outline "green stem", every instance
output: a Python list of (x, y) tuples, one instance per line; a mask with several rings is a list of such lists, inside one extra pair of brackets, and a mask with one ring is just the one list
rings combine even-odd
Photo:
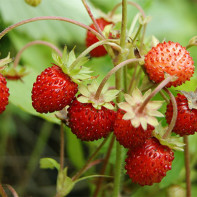
[(143, 26), (143, 25), (140, 24), (140, 25), (136, 34), (132, 41), (134, 43), (136, 40)]
[(170, 136), (173, 129), (176, 123), (177, 117), (177, 113), (178, 113), (177, 109), (177, 105), (176, 100), (172, 93), (166, 88), (163, 89), (169, 94), (172, 104), (173, 108), (173, 114), (172, 119), (169, 126), (167, 130), (163, 136), (162, 138), (164, 139), (169, 137)]
[(95, 151), (90, 157), (87, 161), (85, 165), (81, 168), (82, 169), (78, 171), (77, 174), (72, 177), (73, 182), (74, 181), (78, 179), (86, 170), (86, 169), (89, 165), (89, 163), (95, 158), (93, 157), (97, 157), (96, 156), (100, 150), (106, 142), (109, 137), (108, 137), (103, 140), (103, 141)]
[(60, 170), (62, 170), (63, 172), (64, 166), (64, 126), (63, 122), (61, 122), (60, 131)]
[(52, 16), (40, 16), (42, 17), (37, 17), (24, 20), (12, 25), (5, 29), (0, 33), (0, 39), (6, 34), (10, 31), (22, 25), (32, 22), (44, 20), (55, 20), (62, 21), (74, 24), (79, 26), (90, 31), (96, 36), (97, 36), (97, 38), (102, 40), (103, 39), (101, 35), (96, 31), (90, 27), (77, 21), (64, 17)]
[(194, 46), (197, 46), (197, 42), (196, 44), (190, 44), (186, 46), (186, 49), (188, 49)]
[[(106, 170), (106, 169), (109, 159), (114, 143), (115, 139), (115, 136), (113, 135), (107, 151), (107, 153), (105, 157), (103, 166), (100, 173), (98, 174), (103, 175), (104, 175)], [(99, 195), (100, 189), (102, 185), (103, 179), (103, 177), (101, 177), (97, 180), (99, 181), (96, 183), (97, 186), (95, 191), (93, 195), (93, 197), (97, 197)]]
[(184, 150), (185, 165), (186, 175), (186, 180), (187, 196), (185, 197), (191, 197), (191, 187), (190, 172), (190, 164), (189, 151), (189, 147), (188, 136), (184, 136), (184, 145), (185, 143)]
[(30, 42), (23, 47), (17, 54), (15, 58), (14, 63), (13, 62), (14, 66), (12, 67), (16, 68), (19, 62), (21, 56), (24, 51), (31, 46), (36, 45), (43, 45), (47, 46), (51, 48), (55, 51), (57, 52), (60, 57), (62, 56), (62, 52), (54, 45), (51, 43), (45, 41), (38, 40)]
[(87, 55), (91, 51), (97, 47), (101, 45), (109, 45), (116, 49), (116, 50), (121, 51), (121, 47), (120, 46), (116, 44), (111, 42), (112, 41), (114, 40), (108, 39), (104, 40), (102, 40), (95, 43), (83, 51), (77, 58), (70, 66), (70, 70), (71, 70), (79, 63), (81, 59)]

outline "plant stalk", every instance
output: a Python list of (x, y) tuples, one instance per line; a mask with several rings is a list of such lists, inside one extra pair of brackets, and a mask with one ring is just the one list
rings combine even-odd
[(190, 164), (189, 151), (189, 147), (188, 136), (185, 135), (184, 138), (184, 145), (185, 143), (184, 150), (185, 165), (186, 175), (186, 182), (187, 196), (185, 197), (191, 197), (191, 187), (190, 172)]
[(64, 168), (64, 126), (63, 122), (61, 122), (60, 131), (60, 170), (63, 170)]

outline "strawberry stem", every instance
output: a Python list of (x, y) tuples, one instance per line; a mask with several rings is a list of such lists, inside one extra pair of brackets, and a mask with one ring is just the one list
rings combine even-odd
[(63, 171), (64, 167), (64, 126), (63, 122), (61, 122), (60, 131), (60, 170)]
[(35, 41), (30, 42), (23, 47), (17, 54), (14, 61), (14, 66), (12, 67), (16, 68), (20, 60), (20, 58), (22, 54), (25, 50), (31, 46), (36, 45), (43, 45), (47, 46), (51, 48), (55, 51), (57, 52), (60, 57), (62, 56), (62, 52), (54, 45), (51, 43), (45, 41), (37, 40)]
[(1, 183), (0, 186), (0, 193), (2, 196), (3, 197), (8, 197)]
[(96, 156), (100, 150), (106, 142), (108, 140), (109, 136), (108, 137), (104, 139), (102, 143), (99, 145), (95, 151), (90, 157), (85, 164), (85, 165), (76, 173), (77, 174), (72, 177), (72, 181), (76, 181), (86, 170), (90, 163)]
[[(142, 15), (144, 19), (146, 16), (144, 11), (140, 5), (136, 3), (131, 1), (127, 1), (128, 4), (133, 6), (137, 8)], [(115, 12), (119, 7), (120, 5), (121, 7), (122, 3), (118, 3), (112, 10), (110, 14), (110, 18), (111, 17), (115, 14)]]
[(116, 49), (117, 51), (121, 51), (121, 47), (115, 43), (114, 44), (112, 39), (105, 39), (107, 40), (102, 40), (95, 43), (83, 51), (77, 58), (70, 66), (70, 70), (71, 70), (79, 63), (81, 59), (87, 55), (91, 51), (97, 47), (101, 45), (109, 45)]
[(128, 64), (135, 62), (138, 62), (144, 60), (141, 58), (137, 58), (135, 59), (129, 59), (122, 62), (116, 66), (111, 70), (109, 71), (100, 84), (98, 88), (94, 98), (96, 99), (94, 100), (99, 100), (99, 98), (103, 88), (110, 77), (112, 75), (118, 71), (120, 69)]
[(137, 113), (142, 113), (145, 107), (151, 99), (152, 98), (163, 88), (172, 80), (172, 76), (170, 76), (168, 77), (159, 84), (151, 93), (145, 100), (139, 108)]
[(19, 197), (17, 193), (14, 188), (10, 185), (6, 184), (6, 186), (12, 194), (13, 196), (14, 197)]
[(62, 21), (74, 24), (79, 26), (90, 31), (96, 36), (97, 36), (99, 40), (100, 39), (102, 40), (103, 38), (99, 33), (90, 27), (77, 21), (64, 17), (52, 16), (40, 16), (42, 17), (37, 17), (24, 20), (10, 26), (3, 30), (0, 34), (0, 39), (6, 34), (10, 31), (22, 25), (32, 22), (44, 20), (55, 20)]
[[(113, 135), (107, 151), (104, 161), (101, 171), (99, 174), (102, 175), (104, 175), (106, 170), (107, 165), (109, 161), (109, 159), (114, 143), (115, 139), (115, 135)], [(97, 186), (95, 191), (93, 195), (93, 197), (97, 197), (98, 196), (102, 185), (103, 179), (103, 177), (100, 177), (97, 182), (96, 184)]]
[(86, 9), (90, 17), (91, 18), (94, 25), (97, 30), (104, 40), (105, 38), (105, 37), (102, 32), (98, 24), (91, 11), (85, 0), (82, 0), (82, 2), (84, 5), (84, 6)]
[(185, 165), (186, 175), (186, 183), (187, 193), (187, 197), (191, 197), (191, 187), (190, 172), (190, 164), (189, 151), (189, 147), (188, 136), (185, 135), (183, 138), (184, 138), (184, 145), (185, 143), (184, 150)]
[(167, 130), (163, 136), (162, 138), (165, 139), (169, 137), (170, 136), (173, 129), (176, 123), (177, 117), (177, 112), (178, 114), (177, 109), (177, 105), (176, 100), (172, 93), (166, 88), (163, 89), (168, 93), (168, 94), (170, 97), (171, 103), (172, 101), (173, 110), (173, 114), (172, 119), (169, 126)]

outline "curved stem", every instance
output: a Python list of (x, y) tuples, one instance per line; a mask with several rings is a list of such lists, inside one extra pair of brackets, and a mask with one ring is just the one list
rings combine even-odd
[[(137, 8), (142, 15), (144, 19), (146, 16), (144, 11), (140, 5), (136, 3), (131, 1), (127, 1), (128, 4), (133, 6)], [(118, 3), (112, 10), (110, 16), (111, 18), (113, 16), (118, 7), (122, 5), (122, 3)]]
[(184, 150), (185, 164), (186, 176), (186, 180), (187, 196), (185, 197), (191, 197), (191, 187), (190, 172), (190, 164), (189, 151), (189, 147), (188, 136), (184, 136), (184, 145), (185, 143)]
[(0, 186), (0, 193), (2, 196), (3, 197), (8, 197), (1, 183)]
[(30, 42), (23, 47), (17, 54), (15, 58), (14, 63), (13, 62), (14, 66), (12, 67), (16, 68), (20, 60), (20, 58), (22, 54), (25, 50), (31, 46), (36, 45), (43, 45), (47, 46), (51, 48), (58, 53), (60, 57), (62, 56), (62, 52), (54, 45), (51, 43), (45, 41), (38, 40)]
[(194, 46), (197, 46), (197, 42), (196, 44), (188, 44), (186, 47), (186, 49), (188, 49)]
[(104, 86), (110, 77), (112, 75), (118, 71), (120, 69), (128, 64), (135, 62), (138, 62), (142, 60), (141, 58), (139, 59), (135, 58), (137, 59), (129, 59), (122, 62), (116, 66), (110, 71), (108, 73), (102, 81), (99, 86), (95, 95), (95, 100), (99, 100), (100, 95)]
[(151, 93), (145, 100), (139, 108), (138, 111), (138, 113), (142, 113), (145, 107), (148, 103), (152, 97), (153, 97), (163, 88), (172, 80), (172, 76), (170, 76), (168, 77), (159, 84)]
[(80, 62), (81, 59), (87, 55), (91, 51), (97, 47), (101, 45), (105, 45), (103, 44), (109, 45), (116, 49), (116, 50), (121, 51), (121, 47), (120, 46), (116, 44), (111, 42), (112, 41), (114, 40), (108, 39), (104, 40), (102, 40), (95, 43), (82, 52), (72, 64), (70, 67), (70, 69), (73, 69), (75, 66), (76, 65)]
[(6, 184), (6, 186), (10, 191), (12, 193), (13, 197), (19, 197), (17, 193), (14, 188), (10, 185)]
[(90, 31), (96, 36), (97, 36), (97, 38), (102, 40), (103, 39), (101, 35), (96, 31), (90, 27), (77, 21), (64, 17), (52, 16), (39, 16), (41, 17), (37, 17), (24, 20), (10, 26), (3, 30), (0, 34), (0, 39), (6, 34), (13, 29), (22, 25), (32, 22), (44, 20), (55, 20), (62, 21), (74, 24), (79, 26)]
[(76, 173), (77, 174), (72, 177), (72, 181), (74, 181), (78, 179), (83, 173), (85, 170), (86, 172), (86, 170), (89, 165), (89, 164), (94, 158), (98, 153), (103, 146), (106, 142), (109, 137), (108, 137), (103, 140), (103, 141), (95, 151), (90, 157), (87, 161), (85, 165), (80, 169), (82, 170), (80, 170)]
[[(102, 167), (101, 172), (99, 173), (100, 175), (104, 175), (106, 170), (106, 169), (109, 159), (114, 143), (115, 139), (115, 135), (113, 135), (110, 143), (105, 157), (103, 166)], [(100, 189), (102, 185), (103, 179), (103, 177), (101, 177), (97, 180), (99, 181), (96, 183), (97, 186), (95, 191), (93, 195), (93, 197), (97, 197), (99, 194)]]
[(86, 9), (90, 17), (91, 18), (94, 25), (96, 29), (102, 37), (104, 40), (105, 38), (99, 26), (92, 13), (90, 9), (85, 0), (82, 0), (82, 2), (84, 5), (84, 6)]
[(178, 114), (177, 109), (177, 105), (176, 100), (172, 93), (166, 88), (163, 89), (169, 94), (171, 102), (172, 102), (173, 110), (173, 114), (172, 119), (169, 126), (167, 130), (163, 136), (162, 138), (164, 138), (164, 139), (169, 137), (170, 136), (173, 129), (176, 123), (177, 117), (177, 112)]

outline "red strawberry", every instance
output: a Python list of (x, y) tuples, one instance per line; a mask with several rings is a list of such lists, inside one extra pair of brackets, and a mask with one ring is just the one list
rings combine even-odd
[[(99, 57), (103, 56), (107, 54), (107, 52), (104, 47), (104, 45), (103, 47), (102, 45), (92, 50), (90, 53), (92, 57)], [(86, 46), (88, 47), (95, 43), (99, 41), (96, 36), (89, 31), (87, 31), (86, 40)], [(96, 21), (98, 24), (101, 30), (104, 30), (105, 26), (113, 23), (107, 21), (103, 18), (99, 18), (97, 19), (96, 20)], [(95, 30), (96, 30), (95, 26), (92, 24), (89, 26), (94, 29)]]
[(136, 128), (132, 125), (130, 120), (125, 120), (124, 121), (123, 116), (125, 113), (123, 110), (119, 109), (117, 115), (114, 126), (114, 133), (118, 142), (126, 148), (133, 148), (137, 146), (142, 145), (145, 141), (147, 139), (151, 137), (152, 132), (154, 129), (154, 127), (148, 124), (146, 130), (143, 129), (141, 125), (140, 126)]
[[(191, 135), (197, 132), (197, 109), (190, 109), (188, 105), (188, 101), (185, 95), (177, 94), (176, 98), (177, 106), (178, 113), (176, 123), (174, 129), (173, 127), (173, 132), (180, 135), (181, 136), (187, 135)], [(166, 118), (168, 125), (171, 121), (173, 113), (173, 109), (171, 101), (167, 106), (166, 117)]]
[(5, 109), (8, 104), (9, 90), (7, 87), (7, 83), (5, 77), (4, 79), (3, 75), (0, 74), (0, 113), (2, 113)]
[(174, 75), (178, 77), (175, 81), (169, 83), (166, 87), (175, 86), (175, 87), (180, 85), (191, 78), (194, 72), (194, 63), (188, 51), (178, 43), (176, 43), (169, 41), (168, 43), (164, 42), (163, 43), (159, 43), (157, 46), (152, 48), (145, 57), (145, 67), (146, 71), (148, 74), (150, 79), (155, 82), (158, 83), (164, 80), (165, 76), (165, 72), (166, 73), (173, 76)]
[(97, 140), (103, 137), (106, 137), (113, 129), (114, 121), (116, 116), (116, 112), (112, 110), (110, 110), (104, 107), (101, 107), (101, 109), (97, 109), (93, 107), (91, 103), (81, 103), (76, 99), (75, 99), (70, 106), (68, 110), (69, 125), (71, 129), (71, 130), (77, 137), (78, 138), (84, 141), (90, 141)]
[(154, 183), (159, 183), (162, 179), (162, 178), (166, 176), (166, 172), (171, 169), (171, 165), (174, 158), (174, 154), (172, 150), (168, 147), (160, 144), (158, 140), (155, 138), (151, 138), (146, 140), (146, 141), (143, 145), (139, 147), (134, 150), (130, 149), (127, 154), (125, 169), (127, 170), (127, 174), (128, 174), (132, 181), (132, 182), (137, 183), (143, 186), (146, 185), (151, 185)]
[(33, 85), (32, 94), (32, 104), (34, 108), (35, 108), (37, 112), (44, 113), (52, 112), (62, 110), (66, 105), (70, 105), (78, 90), (78, 85), (72, 81), (71, 80), (69, 76), (65, 74), (59, 66), (55, 65), (54, 66), (47, 68), (38, 76), (36, 81)]

